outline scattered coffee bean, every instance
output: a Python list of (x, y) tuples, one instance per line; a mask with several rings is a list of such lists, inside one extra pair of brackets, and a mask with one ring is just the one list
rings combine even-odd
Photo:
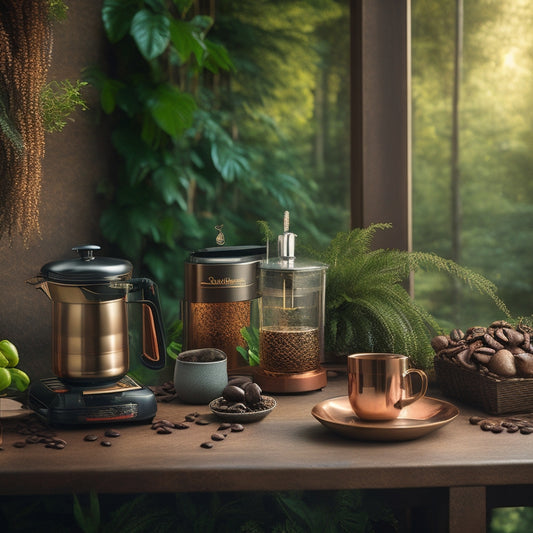
[(225, 439), (226, 437), (226, 435), (221, 433), (215, 433), (211, 435), (211, 439), (215, 441), (221, 441)]
[(196, 417), (193, 415), (186, 415), (185, 417), (185, 421), (190, 422), (194, 422), (197, 417)]
[(26, 442), (24, 441), (17, 441), (13, 443), (13, 446), (16, 448), (24, 448), (26, 446)]
[(180, 430), (182, 430), (190, 428), (190, 425), (186, 423), (178, 423), (174, 424), (175, 429)]
[(261, 400), (262, 389), (255, 383), (249, 383), (244, 386), (245, 394), (245, 401), (247, 405), (254, 405), (260, 402)]
[(200, 418), (194, 421), (198, 425), (207, 425), (211, 422), (205, 419)]
[(59, 441), (55, 442), (48, 443), (44, 446), (47, 448), (56, 449), (64, 449), (66, 444), (64, 442), (60, 442)]
[(528, 426), (520, 428), (520, 433), (525, 435), (533, 433), (533, 427), (526, 427)]
[(244, 430), (244, 426), (241, 424), (237, 423), (233, 423), (230, 427), (232, 432), (241, 432)]
[(27, 444), (36, 444), (40, 442), (40, 437), (36, 435), (29, 435), (25, 440)]
[(112, 438), (116, 438), (120, 437), (121, 433), (116, 430), (112, 429), (109, 429), (105, 431), (104, 435), (107, 437)]
[(153, 430), (157, 429), (161, 427), (166, 427), (173, 428), (174, 426), (175, 425), (171, 422), (167, 420), (161, 420), (154, 422), (151, 427)]
[(485, 420), (486, 421), (481, 422), (480, 425), (481, 429), (484, 431), (493, 431), (491, 430), (495, 427), (493, 423), (490, 422)]
[(170, 428), (163, 426), (161, 426), (161, 427), (157, 429), (157, 433), (160, 434), (167, 434), (167, 435), (172, 433), (172, 431)]
[(226, 423), (222, 423), (218, 428), (218, 430), (223, 430), (230, 429), (232, 424), (227, 422)]
[(476, 425), (485, 420), (484, 418), (477, 416), (471, 416), (469, 420), (469, 421), (472, 425)]
[(228, 412), (237, 413), (244, 413), (248, 411), (248, 407), (243, 403), (238, 402), (230, 405), (229, 405), (227, 410)]
[(112, 446), (112, 443), (109, 441), (102, 441), (100, 442), (101, 446), (108, 447)]
[(214, 444), (211, 442), (203, 442), (200, 446), (207, 449), (213, 448)]
[(501, 425), (495, 425), (491, 428), (491, 432), (494, 433), (501, 433), (505, 430), (504, 429)]
[(509, 433), (513, 433), (517, 432), (520, 428), (516, 425), (512, 424), (513, 425), (507, 425), (506, 427), (506, 431)]
[(84, 437), (84, 441), (93, 442), (97, 440), (98, 440), (98, 436), (94, 434), (89, 434)]
[(252, 382), (252, 378), (249, 376), (234, 376), (228, 381), (228, 385), (231, 385), (239, 387), (244, 388), (245, 385)]
[(245, 402), (245, 391), (240, 387), (233, 385), (229, 385), (224, 388), (222, 395), (225, 400), (232, 402)]

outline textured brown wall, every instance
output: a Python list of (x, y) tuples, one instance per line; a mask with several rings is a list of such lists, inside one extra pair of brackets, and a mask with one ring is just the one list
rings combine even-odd
[[(61, 133), (47, 134), (45, 160), (44, 160), (40, 216), (41, 238), (34, 238), (26, 249), (18, 237), (11, 245), (5, 238), (0, 241), (0, 338), (9, 338), (18, 346), (21, 357), (20, 367), (28, 372), (33, 379), (51, 374), (50, 357), (51, 331), (50, 304), (45, 295), (26, 284), (25, 280), (37, 274), (43, 264), (51, 260), (70, 257), (72, 245), (88, 243), (100, 244), (99, 227), (99, 201), (96, 195), (97, 182), (108, 174), (110, 154), (108, 131), (99, 123), (97, 99), (93, 91), (85, 93), (91, 110), (74, 113), (75, 122), (70, 122)], [(48, 76), (48, 80), (79, 79), (84, 68), (105, 58), (105, 40), (100, 16), (101, 0), (77, 0), (69, 3), (68, 20), (54, 24), (54, 41), (51, 66)]]

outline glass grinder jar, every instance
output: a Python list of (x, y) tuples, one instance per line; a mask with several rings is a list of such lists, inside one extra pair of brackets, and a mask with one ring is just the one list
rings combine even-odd
[(319, 389), (327, 384), (326, 372), (320, 365), (324, 352), (325, 281), (327, 265), (295, 257), (295, 234), (289, 231), (289, 213), (285, 211), (284, 222), (284, 233), (278, 237), (278, 247), (279, 257), (260, 263), (260, 290), (262, 298), (260, 305), (260, 368), (255, 379), (264, 390), (272, 392), (300, 392)]

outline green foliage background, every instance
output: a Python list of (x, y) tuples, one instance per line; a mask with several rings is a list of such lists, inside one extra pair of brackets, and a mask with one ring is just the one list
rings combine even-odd
[(114, 175), (100, 185), (106, 206), (100, 225), (105, 238), (159, 284), (164, 312), (168, 322), (175, 320), (183, 293), (183, 264), (190, 250), (215, 245), (216, 225), (223, 224), (227, 245), (256, 244), (262, 239), (255, 221), (265, 220), (280, 231), (283, 210), (291, 210), (294, 231), (323, 244), (337, 232), (348, 228), (347, 109), (347, 94), (347, 2), (331, 0), (262, 3), (251, 0), (221, 0), (214, 3), (215, 11), (199, 11), (199, 3), (186, 0), (103, 0), (102, 16), (112, 55), (109, 65), (88, 69), (85, 77), (100, 91), (102, 110), (109, 115), (117, 157)]

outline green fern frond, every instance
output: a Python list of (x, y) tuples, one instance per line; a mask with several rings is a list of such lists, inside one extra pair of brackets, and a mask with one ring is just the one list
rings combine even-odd
[(411, 252), (392, 249), (371, 250), (371, 245), (376, 231), (390, 228), (391, 224), (375, 224), (363, 229), (355, 229), (348, 233), (339, 233), (324, 251), (311, 253), (314, 257), (329, 265), (326, 281), (326, 311), (325, 338), (327, 350), (339, 356), (360, 352), (402, 353), (408, 355), (417, 367), (426, 368), (431, 367), (433, 355), (430, 342), (434, 335), (442, 332), (435, 318), (412, 299), (402, 285), (414, 270), (429, 269), (444, 272), (464, 282), (470, 287), (489, 297), (509, 319), (510, 313), (504, 302), (497, 296), (496, 286), (478, 273), (431, 253)]
[(479, 293), (487, 295), (504, 314), (507, 318), (511, 318), (511, 313), (504, 302), (497, 296), (497, 288), (495, 284), (480, 274), (468, 268), (462, 266), (451, 260), (440, 257), (433, 253), (413, 252), (409, 256), (409, 267), (414, 271), (428, 266), (434, 270), (447, 273), (452, 276), (466, 283), (470, 288), (478, 291)]
[(392, 227), (391, 224), (375, 224), (360, 230), (347, 233), (343, 232), (338, 233), (321, 256), (321, 260), (326, 263), (333, 266), (337, 266), (341, 260), (350, 257), (361, 257), (369, 251), (376, 231)]

